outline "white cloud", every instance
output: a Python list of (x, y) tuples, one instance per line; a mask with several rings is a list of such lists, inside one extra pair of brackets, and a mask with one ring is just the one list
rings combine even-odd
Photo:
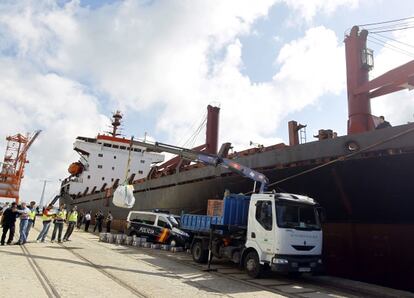
[[(102, 94), (109, 99), (111, 107), (150, 113), (161, 110), (156, 129), (168, 135), (168, 142), (177, 143), (209, 102), (217, 101), (221, 102), (221, 139), (235, 143), (237, 150), (248, 145), (250, 140), (268, 145), (280, 141), (274, 133), (283, 117), (317, 101), (320, 96), (327, 94), (337, 94), (344, 89), (344, 74), (343, 49), (332, 30), (322, 27), (311, 28), (300, 38), (283, 45), (276, 62), (281, 69), (269, 82), (255, 83), (240, 71), (243, 67), (241, 35), (251, 34), (254, 21), (266, 16), (270, 7), (279, 1), (216, 1), (166, 1), (144, 6), (135, 1), (125, 1), (103, 6), (98, 11), (80, 7), (77, 1), (70, 2), (62, 8), (50, 1), (38, 2), (26, 1), (16, 5), (0, 5), (0, 50), (2, 54), (0, 62), (0, 117), (8, 119), (4, 135), (20, 131), (31, 131), (39, 127), (46, 129), (30, 152), (31, 163), (28, 167), (23, 190), (25, 197), (39, 196), (42, 184), (36, 179), (62, 177), (73, 157), (72, 143), (77, 135), (92, 136), (104, 128), (105, 118), (99, 113), (102, 102), (93, 94)], [(334, 6), (317, 4), (315, 9), (330, 11)]]
[(287, 6), (297, 12), (297, 14), (294, 14), (294, 19), (302, 21), (303, 19), (307, 22), (309, 22), (319, 13), (330, 15), (339, 8), (342, 7), (350, 8), (352, 9), (358, 7), (359, 0), (282, 0)]
[[(42, 129), (43, 131), (30, 150), (28, 155), (30, 162), (26, 167), (26, 172), (21, 191), (21, 196), (23, 200), (39, 199), (41, 191), (41, 184), (40, 179), (48, 178), (54, 180), (53, 187), (47, 195), (57, 190), (58, 183), (57, 179), (65, 176), (68, 163), (76, 158), (71, 147), (75, 137), (82, 134), (94, 135), (99, 128), (104, 128), (106, 118), (101, 116), (97, 109), (98, 103), (95, 97), (88, 94), (83, 86), (71, 80), (52, 73), (41, 74), (34, 70), (28, 65), (18, 63), (16, 60), (0, 59), (0, 115), (2, 122), (2, 137), (19, 133), (32, 132), (37, 129)], [(2, 138), (0, 151), (2, 155), (6, 147)]]
[[(370, 78), (375, 78), (392, 69), (408, 62), (413, 59), (414, 52), (410, 46), (404, 45), (406, 44), (410, 45), (414, 44), (414, 37), (411, 30), (395, 31), (390, 37), (395, 40), (388, 40), (386, 47), (381, 48), (375, 58), (375, 65)], [(394, 125), (404, 124), (408, 122), (414, 122), (414, 92), (407, 89), (401, 91), (380, 97), (371, 99), (372, 113), (377, 116), (383, 115)], [(410, 56), (395, 50), (395, 48), (398, 48), (405, 52), (412, 53)], [(379, 37), (380, 39), (385, 41), (384, 37)]]

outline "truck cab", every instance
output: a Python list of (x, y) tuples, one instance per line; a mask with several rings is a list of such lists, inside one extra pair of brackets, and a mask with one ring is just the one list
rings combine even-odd
[(270, 267), (273, 271), (290, 273), (313, 272), (321, 271), (322, 267), (322, 231), (320, 221), (320, 217), (317, 203), (312, 199), (308, 197), (294, 194), (282, 193), (263, 193), (261, 194), (253, 194), (250, 201), (248, 219), (246, 240), (245, 247), (242, 253), (242, 264), (245, 268), (250, 276), (255, 277), (259, 276), (263, 267)]

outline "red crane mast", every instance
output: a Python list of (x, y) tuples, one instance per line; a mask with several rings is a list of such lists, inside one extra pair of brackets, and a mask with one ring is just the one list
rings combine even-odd
[(14, 199), (18, 204), (19, 200), (19, 192), (22, 178), (24, 177), (24, 172), (25, 164), (29, 162), (27, 159), (27, 154), (29, 149), (41, 131), (39, 130), (34, 132), (31, 136), (28, 134), (24, 135), (19, 133), (15, 135), (6, 137), (7, 142), (5, 155), (1, 165), (0, 180), (0, 198)]

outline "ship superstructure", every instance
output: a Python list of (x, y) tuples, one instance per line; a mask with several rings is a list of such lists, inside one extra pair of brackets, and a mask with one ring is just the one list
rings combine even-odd
[[(145, 148), (134, 145), (130, 146), (131, 140), (119, 137), (118, 130), (122, 116), (119, 111), (113, 114), (112, 131), (108, 134), (100, 134), (95, 138), (82, 137), (80, 136), (76, 138), (73, 149), (80, 155), (79, 161), (71, 164), (68, 169), (70, 176), (63, 181), (63, 190), (68, 194), (74, 197), (90, 194), (103, 191), (107, 189), (114, 189), (118, 184), (122, 183), (126, 180), (130, 182), (136, 179), (140, 179), (146, 177), (150, 171), (153, 165), (164, 161), (164, 155), (157, 153), (147, 151)], [(131, 160), (128, 167), (128, 162), (129, 156)]]

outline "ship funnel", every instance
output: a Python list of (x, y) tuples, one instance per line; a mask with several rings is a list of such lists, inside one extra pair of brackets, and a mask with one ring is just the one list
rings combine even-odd
[(220, 108), (218, 107), (214, 107), (210, 105), (208, 105), (207, 109), (208, 113), (207, 115), (206, 136), (206, 147), (205, 152), (208, 153), (213, 154), (217, 154), (218, 147), (218, 143), (219, 121), (219, 114)]

